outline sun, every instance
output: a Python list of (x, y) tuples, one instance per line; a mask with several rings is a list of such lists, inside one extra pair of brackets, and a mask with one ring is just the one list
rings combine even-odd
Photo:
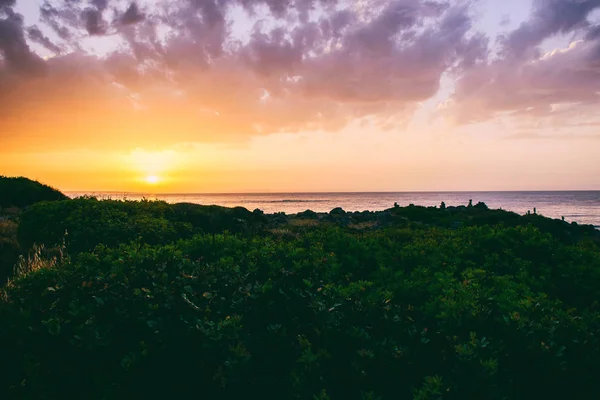
[(156, 175), (147, 175), (145, 179), (146, 183), (152, 185), (158, 184), (160, 182), (160, 178)]

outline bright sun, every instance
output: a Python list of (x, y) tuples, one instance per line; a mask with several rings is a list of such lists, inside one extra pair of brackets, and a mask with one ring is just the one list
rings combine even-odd
[(159, 183), (160, 179), (158, 176), (154, 175), (149, 175), (148, 177), (147, 175), (145, 179), (146, 183), (153, 185)]

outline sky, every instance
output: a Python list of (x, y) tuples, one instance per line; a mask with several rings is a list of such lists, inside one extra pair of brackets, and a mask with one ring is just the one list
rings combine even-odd
[(27, 176), (66, 191), (121, 191), (150, 193), (360, 191), (581, 190), (600, 190), (600, 0), (138, 0), (0, 0), (0, 175)]

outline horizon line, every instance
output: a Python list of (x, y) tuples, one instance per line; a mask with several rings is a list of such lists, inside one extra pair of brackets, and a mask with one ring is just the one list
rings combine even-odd
[(183, 195), (298, 195), (313, 194), (317, 195), (332, 194), (403, 194), (438, 193), (442, 194), (453, 193), (552, 193), (585, 192), (600, 192), (600, 189), (533, 189), (529, 190), (437, 190), (397, 191), (321, 191), (275, 192), (163, 192), (159, 193), (147, 192), (135, 192), (111, 190), (89, 191), (91, 190), (63, 190), (62, 192), (66, 194), (73, 194), (77, 193), (86, 194), (109, 194), (132, 195), (166, 196)]

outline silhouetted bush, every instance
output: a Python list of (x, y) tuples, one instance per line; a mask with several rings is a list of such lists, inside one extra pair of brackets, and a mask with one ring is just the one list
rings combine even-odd
[(333, 209), (330, 212), (331, 215), (345, 215), (346, 213), (341, 207), (337, 207)]
[(13, 207), (23, 208), (35, 203), (45, 201), (50, 201), (67, 200), (66, 196), (57, 190), (50, 187), (23, 177), (10, 177), (0, 176), (0, 208)]
[(315, 212), (311, 210), (306, 210), (306, 211), (298, 213), (296, 216), (297, 218), (306, 219), (316, 219), (318, 218), (318, 214)]
[(10, 220), (0, 220), (0, 287), (6, 282), (6, 279), (12, 275), (12, 271), (14, 266), (17, 261), (21, 251), (17, 241), (17, 223)]
[(487, 205), (483, 202), (478, 202), (474, 207), (477, 209), (483, 210), (487, 210), (489, 209)]

